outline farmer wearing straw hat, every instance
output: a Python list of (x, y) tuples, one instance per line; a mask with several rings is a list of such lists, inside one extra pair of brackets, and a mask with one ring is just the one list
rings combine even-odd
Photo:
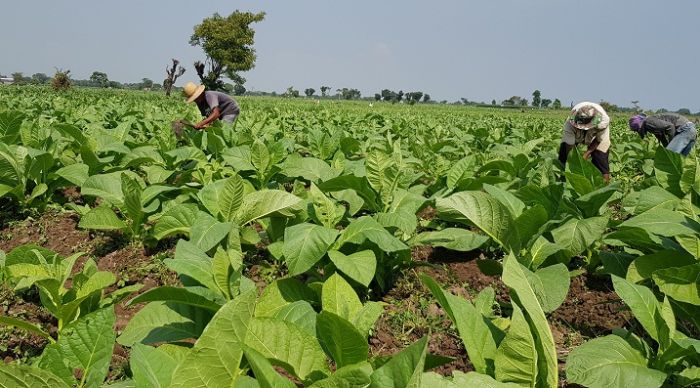
[(570, 115), (564, 124), (562, 140), (559, 151), (559, 160), (564, 166), (569, 153), (577, 144), (585, 144), (588, 146), (583, 156), (584, 160), (592, 159), (592, 163), (601, 173), (605, 182), (608, 183), (610, 179), (609, 164), (608, 158), (610, 143), (609, 125), (610, 121), (609, 117), (603, 108), (598, 104), (590, 102), (582, 102), (573, 107)]
[(197, 85), (192, 82), (188, 82), (183, 89), (183, 93), (187, 99), (187, 103), (195, 102), (203, 117), (205, 117), (203, 120), (193, 125), (194, 128), (201, 129), (209, 125), (217, 119), (229, 123), (234, 123), (241, 110), (236, 101), (228, 95), (222, 92), (205, 90), (205, 85)]
[(634, 116), (629, 119), (629, 126), (631, 130), (639, 134), (641, 138), (645, 137), (647, 133), (651, 133), (658, 139), (661, 144), (669, 150), (684, 156), (689, 154), (697, 139), (697, 131), (693, 123), (686, 118), (678, 114), (670, 113), (665, 113), (656, 115), (648, 116), (640, 114)]

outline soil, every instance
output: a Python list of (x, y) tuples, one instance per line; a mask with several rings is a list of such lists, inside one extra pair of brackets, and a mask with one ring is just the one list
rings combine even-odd
[[(457, 252), (440, 248), (416, 247), (412, 253), (417, 266), (404, 271), (394, 287), (381, 300), (386, 303), (385, 312), (378, 321), (369, 340), (371, 356), (393, 355), (424, 336), (429, 336), (429, 353), (449, 357), (450, 361), (433, 370), (449, 376), (454, 370), (467, 371), (473, 370), (461, 341), (452, 322), (418, 278), (420, 274), (429, 275), (451, 293), (471, 299), (486, 286), (494, 287), (497, 302), (506, 306), (509, 302), (508, 290), (498, 276), (484, 275), (476, 264), (488, 255), (480, 252)], [(31, 243), (53, 250), (64, 256), (83, 251), (95, 260), (100, 269), (113, 272), (119, 280), (118, 286), (140, 283), (144, 285), (141, 292), (156, 286), (178, 284), (177, 276), (165, 268), (161, 260), (173, 254), (175, 242), (164, 242), (148, 250), (130, 243), (118, 234), (91, 233), (77, 228), (78, 219), (75, 215), (48, 211), (39, 217), (9, 223), (0, 229), (0, 250), (7, 252), (20, 245)], [(564, 303), (548, 317), (556, 344), (561, 368), (570, 350), (590, 338), (608, 334), (613, 328), (627, 326), (631, 317), (613, 290), (609, 279), (583, 274), (572, 279), (570, 290)], [(18, 317), (37, 324), (55, 336), (56, 322), (41, 305), (36, 294), (29, 292), (18, 295), (7, 289), (0, 289), (0, 313)], [(46, 344), (45, 339), (18, 330), (0, 326), (0, 356), (6, 362), (34, 357), (40, 354)], [(247, 275), (261, 288), (284, 273), (283, 267), (264, 260), (260, 252), (248, 261)], [(110, 369), (112, 378), (117, 378), (128, 366), (128, 350), (116, 344)], [(125, 307), (123, 302), (115, 306), (117, 317), (115, 329), (119, 334), (140, 307)], [(427, 220), (434, 216), (434, 209), (427, 207), (420, 217)]]
[[(9, 222), (0, 229), (0, 249), (8, 253), (16, 247), (27, 244), (34, 244), (54, 251), (65, 257), (81, 251), (86, 254), (76, 265), (73, 272), (79, 271), (87, 258), (93, 258), (100, 270), (114, 272), (118, 282), (106, 290), (106, 294), (122, 286), (138, 283), (144, 284), (139, 293), (160, 285), (174, 285), (178, 283), (176, 274), (167, 270), (161, 259), (172, 255), (174, 248), (171, 244), (162, 244), (150, 250), (131, 244), (119, 234), (92, 233), (78, 228), (78, 216), (72, 213), (48, 211), (37, 218), (28, 218), (23, 221)], [(23, 319), (38, 325), (55, 337), (57, 322), (41, 305), (36, 290), (18, 294), (3, 287), (0, 291), (0, 312), (4, 315)], [(39, 355), (48, 342), (44, 338), (16, 329), (0, 326), (0, 356), (6, 363)], [(116, 321), (114, 329), (119, 335), (130, 319), (142, 306), (124, 306), (129, 298), (115, 305)], [(117, 377), (128, 365), (128, 350), (116, 344), (110, 369), (110, 376)]]

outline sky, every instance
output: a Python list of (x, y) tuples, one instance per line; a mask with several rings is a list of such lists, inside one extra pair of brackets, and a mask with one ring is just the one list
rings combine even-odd
[(264, 21), (255, 24), (256, 67), (245, 74), (248, 90), (284, 92), (290, 85), (301, 91), (326, 85), (334, 90), (345, 87), (359, 89), (364, 96), (372, 96), (383, 89), (426, 92), (435, 100), (500, 101), (515, 95), (531, 100), (534, 89), (540, 90), (543, 98), (560, 99), (565, 106), (578, 101), (607, 101), (627, 107), (636, 99), (643, 108), (700, 111), (700, 48), (700, 0), (589, 0), (344, 0), (185, 1), (181, 0), (155, 1), (37, 0), (33, 1), (8, 1), (0, 5), (0, 73), (8, 75), (19, 70), (28, 76), (39, 71), (51, 75), (55, 68), (70, 69), (74, 78), (87, 79), (93, 71), (104, 71), (112, 81), (137, 82), (146, 77), (161, 83), (171, 58), (178, 58), (188, 71), (176, 82), (198, 81), (192, 63), (205, 57), (200, 47), (190, 46), (189, 39), (195, 25), (216, 12), (225, 15), (237, 10), (267, 13)]

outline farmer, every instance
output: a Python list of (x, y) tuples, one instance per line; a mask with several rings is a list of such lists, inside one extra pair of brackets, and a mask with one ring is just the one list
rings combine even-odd
[(647, 133), (651, 133), (658, 139), (661, 144), (669, 150), (684, 156), (688, 155), (696, 141), (697, 135), (697, 131), (693, 123), (686, 118), (678, 114), (672, 113), (663, 113), (646, 117), (643, 113), (634, 116), (629, 119), (629, 126), (631, 130), (639, 134), (641, 138), (645, 137)]
[(565, 166), (569, 152), (578, 144), (584, 144), (588, 147), (582, 156), (586, 161), (592, 157), (592, 163), (601, 173), (605, 182), (609, 183), (610, 177), (608, 156), (609, 154), (610, 140), (609, 125), (610, 121), (609, 117), (603, 108), (598, 104), (590, 102), (581, 102), (573, 107), (570, 115), (564, 124), (562, 140), (559, 151), (559, 161)]
[(202, 129), (218, 119), (224, 122), (230, 123), (234, 123), (241, 110), (236, 101), (228, 95), (224, 93), (216, 91), (205, 91), (205, 85), (197, 85), (192, 82), (188, 82), (183, 89), (183, 93), (187, 99), (187, 103), (195, 102), (204, 119), (193, 126), (197, 129)]

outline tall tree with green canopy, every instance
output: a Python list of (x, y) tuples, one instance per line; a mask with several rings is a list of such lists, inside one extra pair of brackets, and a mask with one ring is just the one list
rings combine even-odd
[(196, 26), (190, 40), (190, 44), (194, 46), (202, 46), (207, 59), (203, 62), (197, 61), (194, 65), (202, 84), (211, 90), (223, 90), (224, 84), (221, 78), (223, 74), (238, 84), (244, 84), (245, 80), (239, 73), (253, 68), (256, 58), (255, 51), (253, 47), (255, 31), (251, 28), (251, 24), (264, 20), (265, 12), (256, 13), (236, 11), (228, 16), (224, 17), (216, 13), (211, 17), (204, 19), (202, 23)]
[(539, 108), (541, 105), (541, 93), (539, 90), (535, 90), (532, 94), (533, 97), (532, 102), (532, 106), (535, 107)]

